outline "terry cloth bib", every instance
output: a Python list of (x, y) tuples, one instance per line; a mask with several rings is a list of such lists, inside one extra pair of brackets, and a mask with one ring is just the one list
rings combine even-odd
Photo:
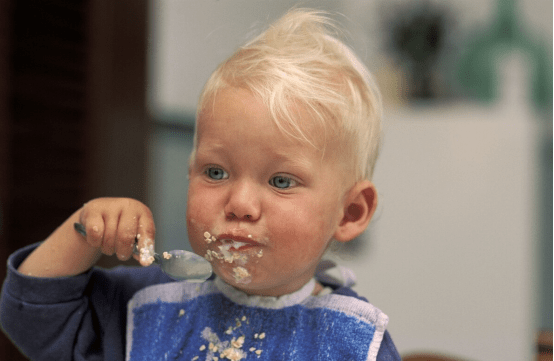
[(127, 333), (127, 360), (196, 360), (200, 361), (249, 360), (375, 360), (388, 320), (387, 316), (371, 304), (352, 297), (330, 294), (319, 296), (311, 296), (316, 281), (311, 281), (295, 293), (277, 298), (273, 297), (250, 296), (217, 279), (200, 284), (180, 282), (152, 286), (139, 291), (129, 303)]

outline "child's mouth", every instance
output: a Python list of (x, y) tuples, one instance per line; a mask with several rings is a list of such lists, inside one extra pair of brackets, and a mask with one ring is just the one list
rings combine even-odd
[(232, 263), (233, 261), (241, 259), (241, 260), (246, 261), (246, 255), (239, 253), (244, 251), (253, 246), (243, 242), (225, 239), (220, 241), (223, 244), (217, 247), (220, 251), (221, 256), (222, 256), (224, 261), (227, 262)]
[[(216, 245), (211, 247), (213, 249), (209, 249), (204, 257), (210, 261), (216, 259), (230, 263), (236, 262), (244, 265), (248, 260), (249, 256), (254, 255), (248, 252), (261, 245), (258, 242), (254, 241), (251, 235), (245, 237), (226, 234), (223, 234), (219, 236), (213, 236), (208, 232), (204, 233), (205, 240), (209, 245), (215, 241)], [(264, 251), (260, 250), (254, 254), (258, 257), (261, 257)]]
[(216, 262), (233, 264), (236, 266), (231, 266), (233, 272), (232, 276), (236, 283), (246, 284), (251, 282), (252, 276), (249, 270), (244, 267), (251, 259), (251, 257), (258, 258), (263, 257), (263, 249), (259, 247), (264, 244), (258, 242), (253, 239), (252, 235), (248, 234), (244, 236), (232, 234), (222, 234), (218, 236), (212, 236), (207, 230), (204, 234), (205, 242), (209, 244), (214, 243), (206, 252), (204, 257), (211, 262)]
[(220, 240), (223, 245), (219, 247), (225, 247), (227, 250), (232, 249), (237, 250), (242, 249), (246, 247), (252, 247), (253, 245), (254, 244), (234, 240), (232, 239), (224, 239)]

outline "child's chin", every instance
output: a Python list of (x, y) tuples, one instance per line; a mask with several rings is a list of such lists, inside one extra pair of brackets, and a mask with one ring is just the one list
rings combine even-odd
[(239, 289), (246, 291), (251, 287), (247, 287), (252, 284), (253, 278), (252, 272), (243, 266), (231, 264), (224, 265), (214, 265), (214, 273), (219, 277), (229, 284)]

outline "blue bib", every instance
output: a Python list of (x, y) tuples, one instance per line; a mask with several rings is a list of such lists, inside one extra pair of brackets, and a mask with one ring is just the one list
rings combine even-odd
[(129, 303), (127, 335), (127, 360), (197, 360), (201, 361), (248, 360), (341, 360), (375, 360), (388, 320), (387, 316), (371, 304), (352, 297), (330, 294), (319, 296), (311, 296), (315, 283), (314, 279), (295, 293), (277, 298), (271, 297), (250, 296), (217, 279), (200, 284), (178, 282), (148, 287), (138, 292)]

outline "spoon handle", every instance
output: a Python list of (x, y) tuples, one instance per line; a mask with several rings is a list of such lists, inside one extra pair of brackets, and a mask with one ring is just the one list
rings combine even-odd
[(74, 225), (75, 230), (83, 236), (86, 237), (86, 230), (83, 224), (75, 222)]

